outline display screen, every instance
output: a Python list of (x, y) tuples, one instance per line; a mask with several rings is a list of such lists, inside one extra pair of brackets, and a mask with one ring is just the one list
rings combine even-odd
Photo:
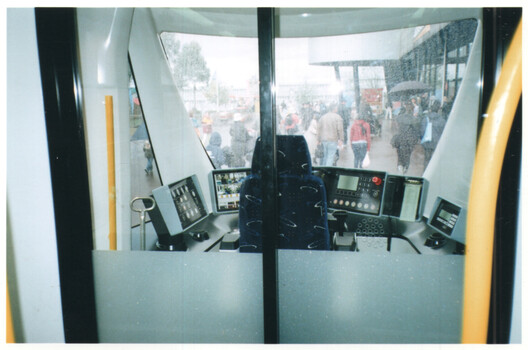
[(453, 214), (443, 209), (441, 209), (438, 215), (440, 217), (449, 222)]
[(239, 207), (240, 195), (240, 189), (242, 184), (242, 180), (249, 175), (250, 171), (249, 169), (238, 169), (234, 170), (228, 170), (214, 171), (212, 176), (214, 185), (216, 212), (226, 212), (237, 211)]
[(169, 190), (176, 208), (183, 230), (184, 229), (208, 215), (200, 196), (197, 191), (197, 189), (191, 177), (178, 182), (170, 186)]
[(458, 220), (461, 210), (461, 208), (451, 203), (444, 200), (440, 200), (438, 204), (436, 209), (435, 214), (432, 218), (430, 224), (431, 225), (443, 233), (447, 235), (451, 235)]
[(356, 191), (358, 187), (359, 179), (360, 178), (356, 176), (340, 175), (338, 181), (337, 188), (343, 190)]

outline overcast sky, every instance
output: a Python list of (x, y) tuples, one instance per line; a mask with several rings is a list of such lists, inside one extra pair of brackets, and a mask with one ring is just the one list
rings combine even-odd
[[(258, 43), (256, 38), (208, 37), (210, 36), (182, 34), (175, 34), (182, 44), (193, 41), (198, 42), (202, 48), (202, 52), (212, 75), (216, 73), (218, 78), (224, 85), (242, 88), (247, 86), (247, 81), (253, 76), (258, 78)], [(276, 39), (276, 80), (278, 84), (302, 84), (302, 82), (332, 84), (335, 80), (334, 71), (332, 67), (313, 66), (308, 64), (308, 39)]]

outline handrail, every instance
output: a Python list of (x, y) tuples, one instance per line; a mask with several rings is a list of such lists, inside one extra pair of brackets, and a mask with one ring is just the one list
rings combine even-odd
[(109, 245), (110, 250), (117, 250), (116, 213), (116, 195), (115, 172), (114, 134), (113, 113), (113, 97), (108, 94), (105, 98), (106, 124), (107, 140), (107, 151), (108, 173), (108, 188), (109, 210)]
[(14, 330), (13, 323), (11, 308), (11, 304), (10, 300), (8, 284), (8, 283), (6, 278), (6, 343), (16, 343), (15, 334)]
[(469, 197), (467, 220), (464, 299), (462, 330), (462, 343), (486, 343), (488, 329), (491, 288), (495, 217), (499, 182), (505, 151), (513, 120), (522, 90), (522, 18), (511, 43), (505, 59), (500, 77), (492, 95), (488, 111), (488, 116), (484, 123), (477, 149)]

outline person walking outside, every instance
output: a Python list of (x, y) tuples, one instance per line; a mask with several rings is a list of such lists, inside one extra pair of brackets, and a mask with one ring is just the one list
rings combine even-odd
[(246, 163), (245, 158), (247, 151), (247, 143), (251, 138), (242, 120), (242, 116), (240, 113), (236, 113), (233, 118), (233, 123), (230, 130), (231, 140), (231, 152), (233, 156), (232, 160), (231, 167), (244, 167)]
[(393, 137), (391, 141), (391, 145), (396, 148), (398, 161), (398, 171), (405, 175), (409, 167), (411, 155), (415, 145), (420, 141), (420, 120), (416, 117), (413, 116), (414, 106), (411, 101), (406, 101), (404, 104), (404, 109), (403, 113), (400, 113), (396, 119), (398, 126), (398, 132)]
[(207, 153), (208, 153), (211, 160), (216, 169), (220, 169), (226, 163), (226, 159), (223, 148), (221, 148), (222, 140), (220, 133), (216, 132), (212, 132), (209, 142), (208, 146), (206, 148)]
[(350, 134), (351, 145), (354, 155), (354, 168), (362, 168), (363, 161), (365, 157), (370, 150), (371, 140), (370, 127), (369, 123), (365, 121), (366, 116), (362, 114), (355, 116), (351, 129)]
[(422, 138), (421, 142), (424, 149), (424, 169), (426, 168), (433, 154), (441, 136), (446, 123), (442, 115), (439, 113), (440, 109), (440, 103), (438, 100), (434, 100), (431, 105), (430, 112), (426, 114), (422, 120), (421, 129)]
[(323, 115), (318, 122), (317, 135), (318, 144), (322, 142), (324, 149), (324, 154), (321, 166), (332, 166), (334, 162), (334, 158), (337, 152), (338, 147), (342, 148), (344, 136), (343, 125), (343, 120), (339, 114), (337, 114), (338, 107), (337, 103), (332, 103), (327, 113)]
[(152, 175), (153, 165), (153, 151), (150, 142), (146, 140), (143, 147), (144, 154), (147, 159), (147, 164), (145, 169), (144, 169), (146, 174), (148, 175)]
[(347, 133), (350, 122), (350, 109), (346, 106), (346, 102), (343, 98), (341, 100), (338, 107), (338, 114), (342, 117), (343, 121), (344, 137), (344, 144), (347, 144), (348, 140), (347, 139), (348, 136)]
[(315, 117), (313, 117), (310, 123), (309, 128), (305, 131), (304, 136), (307, 143), (312, 160), (312, 164), (318, 164), (318, 159), (316, 156), (316, 149), (318, 141), (317, 140), (317, 121)]

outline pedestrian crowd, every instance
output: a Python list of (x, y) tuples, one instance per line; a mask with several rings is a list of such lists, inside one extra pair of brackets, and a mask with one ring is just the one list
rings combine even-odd
[[(406, 174), (409, 168), (411, 156), (416, 145), (421, 144), (424, 152), (424, 170), (428, 164), (442, 134), (451, 105), (446, 101), (440, 102), (424, 95), (407, 98), (400, 102), (402, 108), (395, 108), (389, 100), (383, 113), (377, 117), (368, 102), (362, 99), (358, 109), (350, 106), (343, 100), (327, 104), (320, 101), (303, 103), (298, 111), (284, 102), (277, 107), (277, 125), (279, 134), (296, 135), (304, 135), (314, 164), (322, 166), (335, 166), (342, 152), (347, 148), (353, 151), (353, 168), (364, 168), (369, 166), (371, 159), (370, 153), (373, 135), (381, 136), (380, 118), (390, 119), (395, 125), (390, 143), (397, 153), (397, 169), (402, 174)], [(230, 145), (222, 145), (222, 136), (218, 131), (214, 131), (212, 118), (207, 114), (199, 120), (190, 113), (190, 118), (215, 167), (220, 168), (246, 167), (250, 164), (254, 145), (258, 132), (258, 126), (254, 125), (248, 126), (248, 116), (236, 112), (232, 118), (229, 130)], [(151, 158), (150, 151), (146, 151), (150, 159), (146, 171), (151, 174)]]

